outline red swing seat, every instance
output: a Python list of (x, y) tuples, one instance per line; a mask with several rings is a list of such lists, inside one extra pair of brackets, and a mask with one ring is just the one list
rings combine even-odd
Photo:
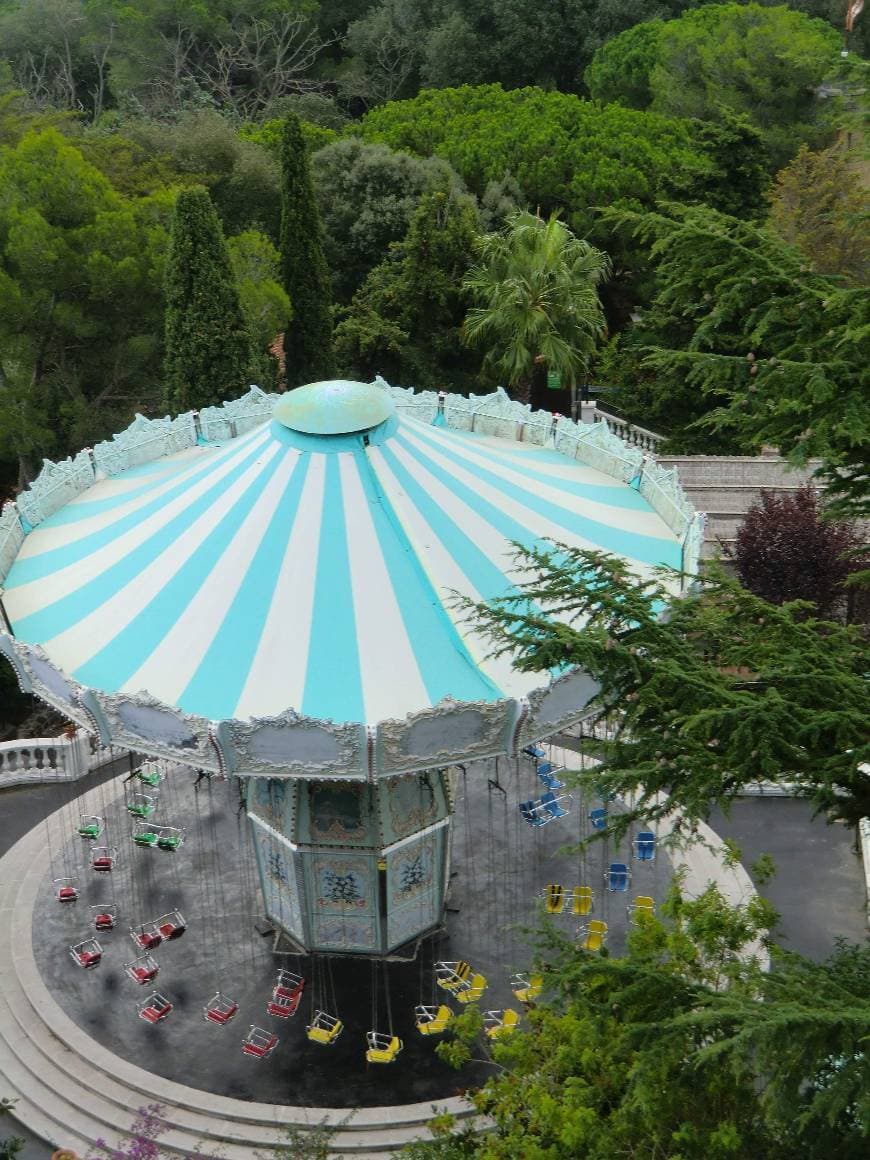
[(239, 1006), (237, 1002), (225, 996), (218, 991), (203, 1010), (204, 1019), (219, 1026), (225, 1026), (238, 1014)]
[(179, 911), (174, 911), (160, 917), (156, 921), (161, 937), (167, 941), (171, 941), (181, 937), (186, 932), (186, 923), (183, 917)]
[(242, 1044), (242, 1050), (244, 1054), (257, 1058), (265, 1058), (272, 1052), (279, 1042), (278, 1036), (252, 1025), (247, 1036)]
[(165, 998), (155, 993), (146, 1001), (138, 1006), (139, 1017), (153, 1025), (167, 1017), (173, 1009), (173, 1005)]
[(106, 931), (114, 929), (115, 922), (113, 915), (107, 912), (103, 912), (95, 915), (94, 922), (96, 931)]

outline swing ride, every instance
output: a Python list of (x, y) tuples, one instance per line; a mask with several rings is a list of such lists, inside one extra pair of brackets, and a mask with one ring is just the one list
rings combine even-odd
[[(335, 993), (333, 960), (358, 955), (372, 962), (370, 1027), (354, 1035), (367, 1064), (389, 1064), (406, 1048), (405, 1025), (421, 1040), (444, 1032), (456, 1012), (488, 997), (486, 1036), (494, 1041), (512, 1032), (521, 1016), (506, 1003), (532, 1004), (544, 980), (527, 972), (511, 980), (502, 964), (523, 965), (513, 934), (509, 948), (435, 959), (453, 898), (490, 882), (493, 940), (522, 914), (532, 917), (542, 894), (547, 915), (588, 919), (595, 905), (589, 872), (539, 878), (521, 893), (520, 872), (533, 876), (544, 840), (558, 847), (571, 827), (606, 832), (608, 804), (585, 803), (570, 777), (574, 762), (547, 740), (582, 723), (597, 687), (582, 671), (545, 679), (494, 657), (456, 609), (452, 593), (488, 600), (513, 588), (512, 542), (534, 547), (543, 536), (617, 552), (641, 573), (657, 564), (686, 565), (692, 512), (673, 503), (665, 520), (637, 484), (638, 457), (611, 435), (531, 416), (498, 394), (488, 408), (374, 385), (330, 381), (166, 421), (162, 457), (96, 447), (81, 470), (92, 479), (50, 510), (31, 502), (18, 555), (4, 580), (4, 605), (15, 636), (0, 632), (0, 645), (22, 684), (101, 740), (136, 753), (121, 801), (69, 807), (69, 834), (77, 849), (48, 850), (54, 899), (75, 903), (83, 880), (94, 932), (128, 931), (137, 955), (122, 965), (126, 987), (152, 985), (159, 972), (180, 1004), (169, 1026), (181, 1026), (186, 1007), (173, 979), (185, 956), (165, 949), (189, 930), (203, 958), (195, 1006), (214, 1037), (246, 1007), (239, 973), (221, 970), (224, 955), (242, 955), (253, 921), (246, 899), (259, 887), (258, 921), (273, 937), (268, 949), (294, 963), (260, 986), (253, 1018), (278, 1021), (288, 1034), (252, 1023), (241, 1050), (261, 1061), (299, 1041), (342, 1051), (349, 1017)], [(394, 1030), (387, 960), (421, 962), (420, 994)], [(584, 938), (608, 936), (608, 894), (628, 891), (632, 873), (626, 862), (602, 863), (604, 916), (586, 923)], [(224, 783), (241, 810), (237, 845), (225, 849), (209, 806)], [(157, 991), (126, 1009), (150, 1025), (166, 1021), (176, 1002)], [(453, 882), (458, 806), (484, 820), (465, 840), (463, 873)], [(654, 868), (657, 836), (649, 829), (632, 838), (631, 859)], [(185, 773), (195, 775), (201, 806), (177, 789)], [(113, 899), (101, 901), (91, 878), (112, 883)], [(195, 857), (199, 896), (184, 881)], [(467, 906), (464, 922), (486, 923)]]

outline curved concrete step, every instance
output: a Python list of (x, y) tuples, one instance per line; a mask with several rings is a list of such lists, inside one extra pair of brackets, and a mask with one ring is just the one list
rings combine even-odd
[[(160, 1103), (166, 1125), (159, 1144), (166, 1154), (184, 1156), (216, 1149), (225, 1160), (249, 1160), (253, 1152), (281, 1143), (285, 1126), (309, 1127), (324, 1123), (335, 1127), (330, 1154), (358, 1158), (390, 1155), (410, 1141), (430, 1137), (425, 1125), (436, 1111), (448, 1110), (463, 1119), (475, 1116), (473, 1108), (464, 1100), (454, 1097), (433, 1103), (351, 1109), (311, 1108), (264, 1104), (214, 1095), (154, 1075), (117, 1056), (93, 1040), (65, 1014), (43, 982), (32, 952), (32, 908), (46, 874), (44, 829), (40, 827), (24, 837), (0, 862), (0, 1091), (17, 1100), (16, 1118), (49, 1142), (86, 1152), (102, 1139), (112, 1143), (125, 1135), (140, 1106)], [(52, 842), (63, 840), (60, 810), (50, 820)], [(86, 812), (95, 808), (85, 795), (80, 806)]]

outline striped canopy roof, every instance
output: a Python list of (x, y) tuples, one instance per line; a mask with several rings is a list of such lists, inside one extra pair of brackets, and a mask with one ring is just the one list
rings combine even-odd
[(520, 696), (543, 683), (541, 676), (516, 673), (507, 659), (491, 660), (452, 604), (456, 592), (487, 600), (511, 589), (511, 540), (530, 546), (545, 537), (620, 554), (643, 576), (656, 564), (681, 565), (678, 540), (635, 489), (550, 449), (445, 428), (393, 413), (370, 430), (331, 435), (303, 434), (274, 419), (236, 439), (198, 446), (101, 481), (53, 514), (27, 536), (6, 581), (5, 607), (17, 639), (42, 646), (52, 661), (82, 684), (108, 692), (147, 692), (166, 704), (214, 720), (274, 716), (289, 708), (313, 718), (375, 723), (434, 706), (446, 696), (461, 701), (491, 701)]

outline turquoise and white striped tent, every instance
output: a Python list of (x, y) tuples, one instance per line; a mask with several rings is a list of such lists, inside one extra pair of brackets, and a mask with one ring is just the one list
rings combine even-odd
[(372, 723), (405, 717), (449, 698), (465, 703), (518, 698), (542, 683), (542, 676), (516, 673), (505, 658), (494, 662), (454, 608), (453, 593), (487, 600), (511, 589), (511, 540), (530, 546), (545, 537), (619, 554), (643, 577), (658, 564), (682, 565), (679, 539), (634, 487), (551, 448), (459, 430), (396, 409), (393, 396), (379, 385), (319, 384), (284, 396), (272, 419), (236, 438), (199, 444), (96, 482), (28, 532), (5, 582), (5, 610), (18, 642), (42, 646), (51, 662), (80, 685), (111, 694), (147, 693), (163, 704), (212, 721), (269, 717), (291, 709), (310, 718)]

